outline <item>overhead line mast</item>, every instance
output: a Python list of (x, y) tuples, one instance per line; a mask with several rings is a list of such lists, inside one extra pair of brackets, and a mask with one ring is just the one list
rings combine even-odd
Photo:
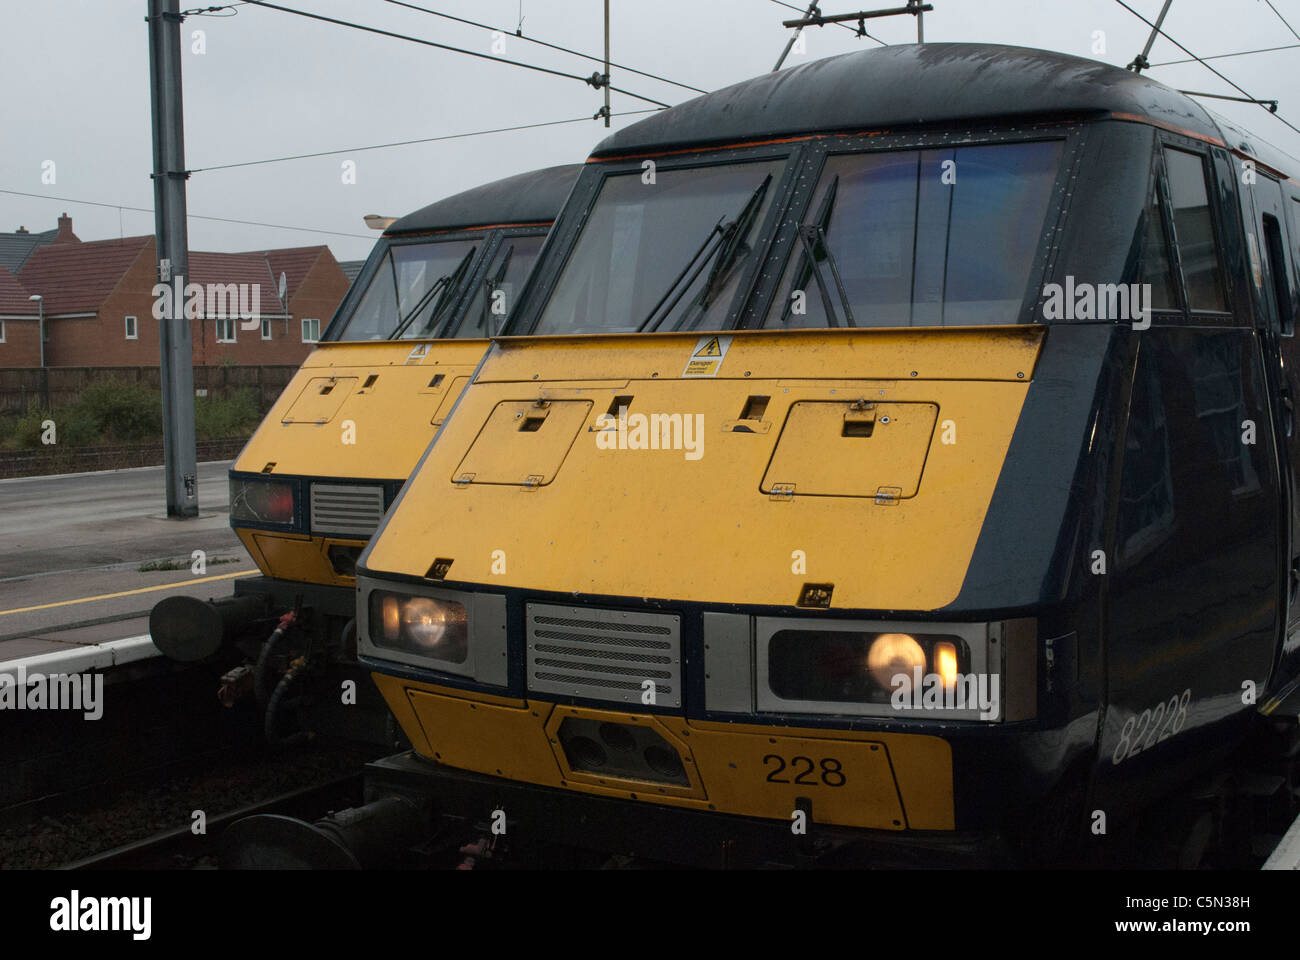
[[(183, 288), (188, 270), (188, 246), (185, 184), (190, 173), (185, 169), (180, 27), (183, 19), (176, 0), (149, 0), (148, 4), (155, 225), (159, 283)], [(194, 407), (192, 335), (182, 296), (164, 297), (166, 309), (159, 325), (166, 507), (169, 518), (193, 518), (199, 515)]]

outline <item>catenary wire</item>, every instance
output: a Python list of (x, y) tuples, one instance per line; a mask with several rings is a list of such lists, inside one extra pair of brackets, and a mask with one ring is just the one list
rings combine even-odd
[[(591, 84), (590, 78), (553, 69), (424, 39), (285, 6), (262, 0), (244, 0), (247, 3), (303, 17), (419, 44), (546, 74)], [(662, 101), (610, 85), (608, 90), (665, 108), (671, 105)]]
[[(604, 63), (604, 58), (584, 53), (517, 32), (513, 33), (490, 25), (398, 0), (384, 0), (389, 3), (478, 28), (515, 37), (521, 40), (600, 63)], [(611, 61), (611, 68), (642, 76), (702, 94), (710, 91)]]
[[(452, 140), (499, 133), (592, 121), (590, 116), (541, 122), (400, 141), (357, 147), (215, 165), (190, 169), (190, 173), (204, 172), (295, 160), (383, 149), (394, 147)], [(659, 112), (659, 108), (646, 108), (640, 110), (617, 112), (611, 115), (617, 117)]]
[[(1242, 87), (1231, 80), (1218, 70), (1174, 39), (1161, 27), (1157, 32), (1187, 55), (1195, 60), (1249, 100), (1258, 103), (1262, 109), (1268, 110), (1266, 106)], [(1122, 7), (1134, 16), (1141, 20), (1153, 29), (1157, 29), (1153, 23), (1123, 0), (1114, 0)], [(1271, 115), (1275, 117), (1293, 131), (1300, 134), (1300, 127), (1295, 126), (1279, 114), (1269, 110)]]

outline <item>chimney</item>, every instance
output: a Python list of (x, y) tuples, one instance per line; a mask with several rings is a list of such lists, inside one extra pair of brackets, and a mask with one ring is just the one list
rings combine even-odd
[(72, 219), (64, 212), (58, 219), (58, 232), (53, 242), (55, 243), (66, 242), (80, 242), (78, 237), (72, 232)]
[(28, 234), (29, 232), (25, 226), (20, 226), (15, 232), (18, 234)]

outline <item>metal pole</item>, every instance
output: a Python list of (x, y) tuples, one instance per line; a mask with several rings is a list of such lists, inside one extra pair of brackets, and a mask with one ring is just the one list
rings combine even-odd
[(1159, 33), (1173, 0), (1165, 0), (1164, 4), (1143, 50), (1128, 67), (1140, 75), (1142, 69), (1149, 67), (1148, 56)]
[(40, 345), (40, 365), (43, 371), (46, 365), (44, 344), (45, 340), (45, 329), (43, 315), (43, 298), (38, 301), (38, 337)]
[(605, 0), (604, 6), (605, 42), (605, 51), (604, 72), (605, 76), (604, 91), (604, 123), (606, 127), (610, 127), (611, 116), (610, 111), (610, 9), (609, 0)]
[(167, 515), (174, 518), (198, 517), (196, 446), (195, 442), (192, 338), (189, 320), (185, 315), (183, 291), (188, 273), (188, 247), (186, 206), (181, 67), (181, 42), (179, 0), (148, 0), (156, 246), (160, 282), (172, 286), (170, 305), (159, 325)]
[[(785, 60), (788, 56), (799, 35), (804, 28), (800, 25), (791, 36), (771, 72), (776, 72), (780, 70)], [(812, 16), (818, 5), (816, 0), (809, 5), (802, 19), (807, 20)]]
[(917, 14), (918, 44), (924, 44), (923, 10), (918, 10)]

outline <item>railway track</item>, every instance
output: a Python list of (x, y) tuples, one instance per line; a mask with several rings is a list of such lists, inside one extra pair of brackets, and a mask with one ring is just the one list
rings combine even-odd
[(104, 851), (62, 866), (62, 870), (114, 870), (197, 869), (215, 867), (216, 848), (222, 832), (231, 824), (245, 817), (261, 814), (274, 814), (312, 819), (327, 809), (337, 809), (355, 804), (361, 796), (362, 776), (358, 773), (333, 779), (325, 783), (287, 792), (262, 801), (235, 808), (207, 819), (204, 832), (196, 834), (190, 824), (157, 833), (147, 838)]

